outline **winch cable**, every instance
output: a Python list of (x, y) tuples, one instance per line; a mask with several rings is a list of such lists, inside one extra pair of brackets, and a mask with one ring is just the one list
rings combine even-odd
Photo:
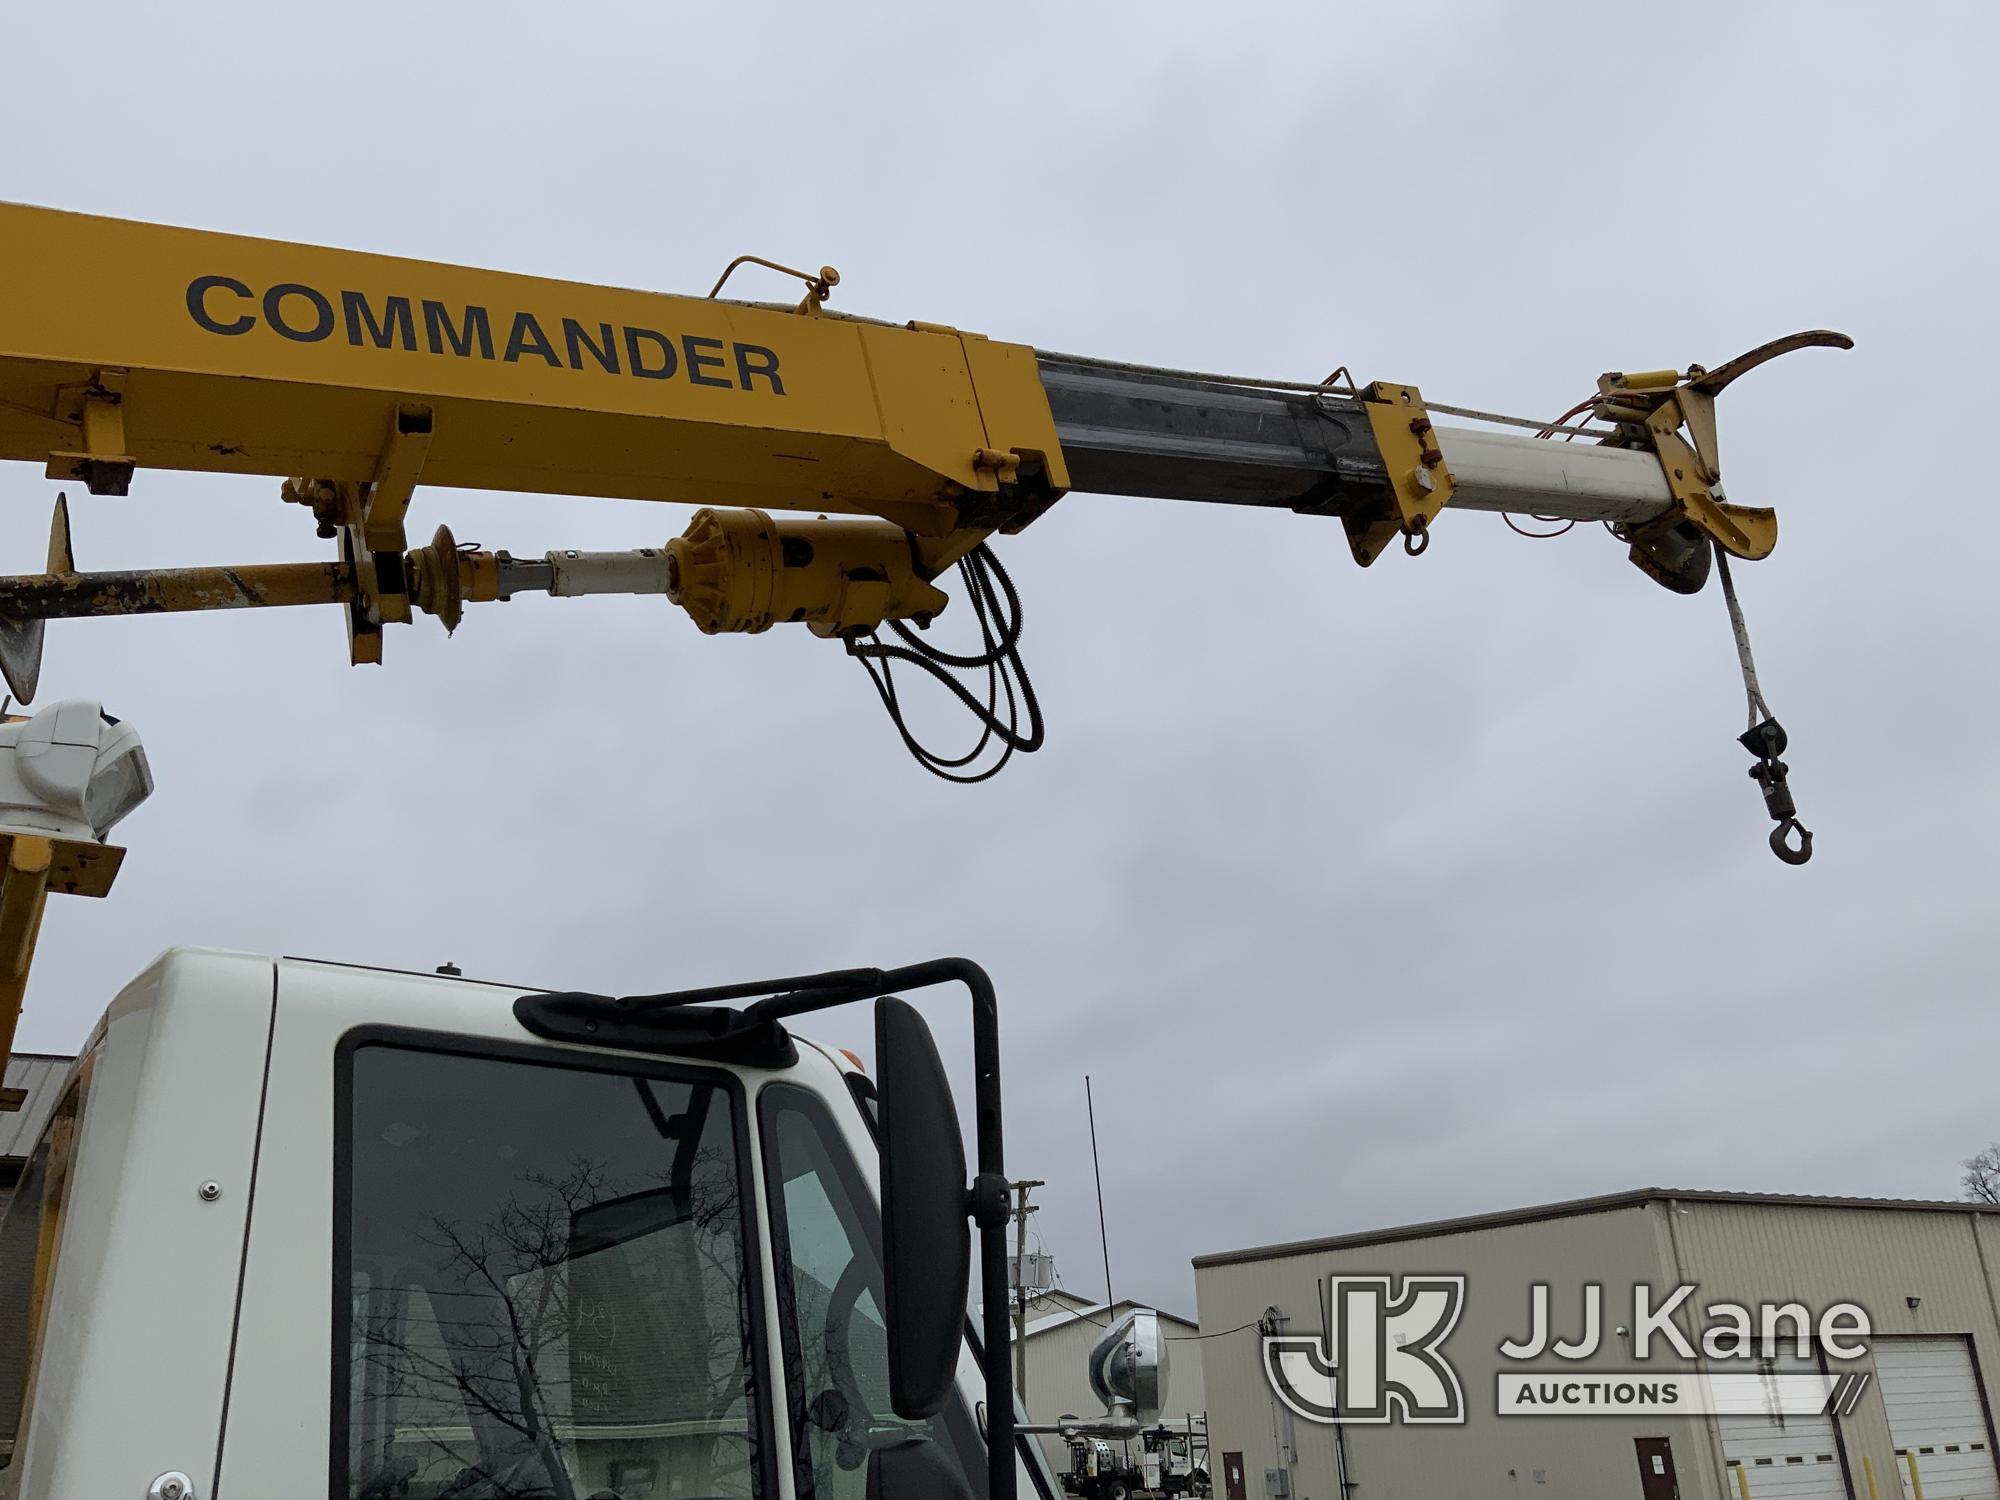
[[(1748, 728), (1738, 740), (1758, 761), (1747, 773), (1761, 786), (1768, 812), (1776, 824), (1768, 838), (1773, 854), (1788, 864), (1805, 864), (1812, 856), (1813, 836), (1796, 817), (1796, 805), (1788, 786), (1788, 766), (1780, 757), (1787, 748), (1788, 738), (1761, 691), (1745, 619), (1734, 588), (1727, 552), (1720, 543), (1712, 544), (1746, 693)], [(1788, 835), (1797, 834), (1797, 846), (1788, 843)]]
[(1754, 729), (1759, 722), (1774, 716), (1761, 691), (1745, 620), (1733, 583), (1726, 549), (1714, 543), (1718, 570), (1746, 692), (1747, 710), (1747, 728)]
[[(1019, 652), (1023, 615), (1019, 594), (989, 546), (982, 543), (957, 564), (966, 598), (979, 627), (982, 648), (971, 654), (954, 653), (933, 645), (900, 619), (887, 622), (902, 644), (885, 643), (878, 632), (845, 642), (848, 653), (860, 661), (906, 747), (921, 766), (942, 779), (964, 785), (982, 782), (997, 774), (1016, 752), (1031, 753), (1044, 744), (1044, 725), (1039, 704)], [(908, 663), (940, 683), (980, 722), (983, 731), (972, 748), (960, 756), (947, 756), (923, 744), (908, 725), (892, 671), (895, 663)], [(983, 704), (953, 673), (982, 671), (987, 675)], [(969, 770), (995, 741), (1001, 746), (998, 757), (982, 769)], [(1024, 710), (1029, 729), (1020, 732)]]

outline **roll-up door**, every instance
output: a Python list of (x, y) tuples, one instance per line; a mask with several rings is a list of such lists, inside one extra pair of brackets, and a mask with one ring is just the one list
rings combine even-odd
[[(1728, 1472), (1726, 1493), (1733, 1498), (1742, 1493), (1738, 1472), (1741, 1468), (1751, 1500), (1848, 1500), (1849, 1492), (1840, 1460), (1833, 1419), (1823, 1412), (1807, 1415), (1778, 1413), (1774, 1389), (1771, 1412), (1768, 1416), (1734, 1415), (1717, 1418)], [(1820, 1374), (1818, 1358), (1791, 1354), (1758, 1363), (1767, 1375)], [(1926, 1491), (1925, 1500), (1938, 1500)]]
[(1874, 1340), (1872, 1352), (1906, 1497), (1916, 1496), (1915, 1482), (1920, 1482), (1923, 1500), (2000, 1500), (2000, 1487), (1986, 1412), (1968, 1343), (1963, 1337), (1908, 1338), (1885, 1337)]

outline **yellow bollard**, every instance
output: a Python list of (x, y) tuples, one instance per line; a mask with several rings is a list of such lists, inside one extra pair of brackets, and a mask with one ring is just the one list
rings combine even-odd
[(1924, 1500), (1924, 1492), (1919, 1471), (1916, 1451), (1906, 1450), (1913, 1500)]
[(1735, 1470), (1735, 1474), (1740, 1500), (1751, 1500), (1751, 1494), (1746, 1467), (1739, 1463)]

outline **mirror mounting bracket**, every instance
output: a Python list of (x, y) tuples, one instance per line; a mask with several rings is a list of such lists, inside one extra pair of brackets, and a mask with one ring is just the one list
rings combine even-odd
[(968, 1213), (975, 1224), (983, 1230), (1000, 1228), (1005, 1225), (1009, 1217), (1009, 1186), (1004, 1174), (980, 1172), (973, 1179), (968, 1196)]

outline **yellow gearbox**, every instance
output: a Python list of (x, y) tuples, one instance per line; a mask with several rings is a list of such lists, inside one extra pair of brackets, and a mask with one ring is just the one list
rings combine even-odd
[(854, 519), (776, 519), (760, 510), (703, 510), (697, 511), (685, 533), (667, 544), (667, 593), (705, 633), (762, 632), (778, 622), (803, 622), (821, 637), (871, 634), (887, 619), (912, 619), (924, 624), (947, 606), (947, 595), (918, 574), (908, 533), (885, 521)]

